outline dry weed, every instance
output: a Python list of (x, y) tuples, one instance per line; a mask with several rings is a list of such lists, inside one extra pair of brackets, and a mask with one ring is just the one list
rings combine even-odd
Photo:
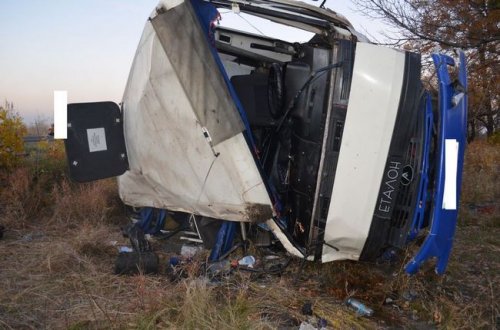
[(54, 200), (54, 210), (51, 222), (60, 225), (64, 225), (74, 227), (84, 223), (92, 225), (96, 225), (107, 221), (107, 217), (116, 205), (111, 205), (117, 193), (116, 185), (114, 180), (102, 180), (86, 184), (74, 184), (64, 179), (59, 186), (53, 186), (52, 193)]
[(110, 227), (103, 224), (97, 224), (95, 225), (84, 222), (79, 228), (75, 230), (74, 236), (72, 242), (71, 242), (74, 249), (81, 255), (91, 258), (114, 257), (116, 254), (117, 247), (110, 240)]
[(462, 223), (467, 224), (476, 224), (494, 227), (500, 227), (500, 144), (489, 143), (486, 141), (475, 141), (467, 147), (464, 168), (460, 212)]
[[(30, 219), (36, 216), (44, 205), (43, 196), (43, 192), (34, 180), (32, 174), (28, 168), (23, 167), (15, 169), (12, 173), (10, 173), (3, 184), (3, 188), (0, 192), (0, 215), (2, 212), (2, 223), (7, 226), (16, 228), (28, 224)], [(0, 182), (0, 190), (2, 185)]]
[(131, 323), (132, 327), (142, 329), (170, 328), (175, 329), (271, 329), (273, 325), (262, 319), (256, 303), (250, 300), (245, 292), (229, 288), (222, 284), (215, 286), (205, 278), (196, 278), (190, 277), (176, 284), (165, 284), (155, 293), (146, 295), (147, 297), (158, 296), (160, 292), (170, 292), (169, 296), (164, 298), (155, 308), (144, 309), (144, 312)]

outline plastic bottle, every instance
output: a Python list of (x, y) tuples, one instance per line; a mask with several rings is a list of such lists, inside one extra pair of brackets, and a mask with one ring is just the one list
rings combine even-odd
[(357, 313), (361, 316), (372, 316), (374, 312), (373, 311), (372, 309), (368, 307), (364, 304), (358, 300), (353, 298), (349, 298), (346, 303), (354, 309), (355, 309)]
[(254, 257), (250, 255), (242, 258), (238, 261), (238, 264), (241, 266), (245, 266), (250, 268), (254, 268), (253, 267), (256, 261), (255, 257)]
[(219, 261), (211, 263), (207, 266), (207, 272), (213, 276), (221, 275), (225, 275), (229, 273), (231, 270), (231, 264), (229, 260), (221, 260), (223, 261)]

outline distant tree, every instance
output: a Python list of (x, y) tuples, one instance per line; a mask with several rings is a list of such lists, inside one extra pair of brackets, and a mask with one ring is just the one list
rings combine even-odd
[(417, 50), (423, 53), (431, 53), (437, 50), (446, 51), (456, 48), (464, 50), (467, 56), (469, 88), (469, 136), (473, 139), (478, 128), (486, 129), (488, 136), (492, 135), (499, 129), (500, 121), (499, 103), (500, 77), (500, 1), (495, 0), (354, 0), (361, 12), (370, 17), (381, 19), (397, 30), (397, 34), (385, 34), (393, 45)]
[(45, 117), (41, 116), (37, 116), (37, 117), (31, 124), (27, 125), (27, 134), (30, 135), (39, 136), (43, 136), (47, 135), (48, 132), (50, 127), (49, 119)]
[(26, 133), (26, 128), (21, 118), (14, 110), (14, 104), (6, 101), (4, 106), (0, 106), (0, 170), (10, 169), (16, 166), (21, 160), (20, 156), (24, 149), (24, 143), (23, 138)]

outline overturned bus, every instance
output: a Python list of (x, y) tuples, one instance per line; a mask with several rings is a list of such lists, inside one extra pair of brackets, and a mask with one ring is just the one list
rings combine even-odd
[[(456, 59), (436, 53), (433, 57), (440, 93), (434, 98), (421, 84), (421, 55), (371, 44), (342, 16), (330, 10), (291, 0), (162, 0), (147, 22), (135, 56), (121, 106), (111, 102), (81, 103), (68, 105), (68, 137), (66, 147), (71, 177), (80, 183), (118, 175), (120, 197), (125, 204), (135, 207), (149, 207), (195, 215), (197, 228), (207, 219), (216, 219), (221, 225), (209, 240), (219, 247), (227, 245), (228, 236), (241, 226), (244, 232), (254, 227), (267, 232), (292, 255), (310, 260), (374, 260), (390, 248), (402, 248), (419, 235), (427, 235), (419, 250), (406, 267), (407, 272), (414, 274), (425, 260), (437, 258), (437, 273), (444, 273), (451, 249), (457, 217), (466, 134), (467, 81), (464, 56), (461, 52)], [(218, 25), (219, 12), (224, 10), (251, 16), (313, 34), (308, 42), (290, 42), (271, 35), (260, 35)]]

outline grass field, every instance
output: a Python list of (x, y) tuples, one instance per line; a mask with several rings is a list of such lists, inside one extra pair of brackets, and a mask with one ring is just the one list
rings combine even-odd
[[(0, 329), (23, 329), (143, 329), (166, 328), (191, 329), (254, 329), (297, 328), (305, 320), (316, 326), (316, 319), (325, 318), (329, 329), (396, 328), (494, 329), (500, 327), (497, 295), (500, 279), (500, 225), (500, 146), (477, 141), (469, 146), (467, 153), (460, 221), (448, 271), (444, 276), (436, 276), (432, 265), (426, 265), (418, 275), (411, 277), (404, 274), (402, 268), (416, 246), (410, 246), (395, 265), (377, 265), (353, 262), (338, 262), (323, 264), (307, 263), (303, 272), (299, 271), (300, 261), (293, 260), (283, 275), (256, 276), (248, 272), (238, 271), (215, 284), (206, 280), (201, 266), (204, 261), (204, 254), (186, 266), (187, 278), (172, 283), (165, 275), (116, 276), (112, 274), (118, 246), (128, 243), (120, 234), (120, 226), (127, 223), (114, 180), (105, 180), (90, 184), (75, 185), (66, 178), (62, 145), (42, 145), (38, 158), (27, 160), (25, 165), (0, 178), (0, 222), (7, 230), (0, 244)], [(347, 297), (356, 297), (375, 310), (373, 317), (360, 317), (343, 303)], [(301, 310), (306, 303), (311, 303), (314, 317), (304, 315)], [(163, 252), (160, 257), (164, 266), (169, 255)]]

